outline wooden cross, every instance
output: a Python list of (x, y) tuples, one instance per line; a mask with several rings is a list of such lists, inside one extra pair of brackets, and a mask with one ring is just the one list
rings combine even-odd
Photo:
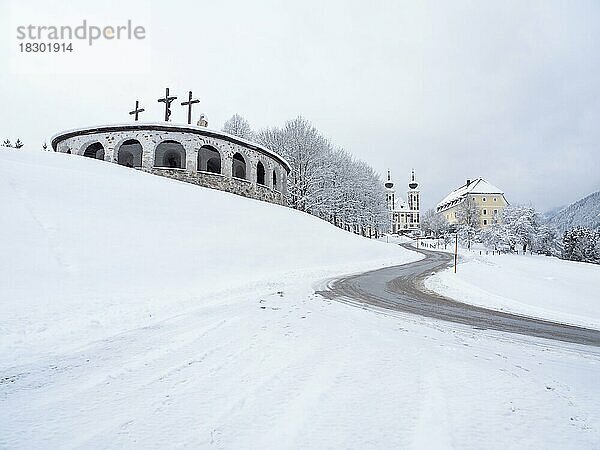
[(166, 88), (165, 97), (163, 98), (158, 99), (159, 104), (161, 102), (165, 103), (165, 121), (167, 121), (168, 123), (171, 113), (170, 104), (178, 97), (174, 96), (169, 97), (169, 88)]
[(189, 100), (180, 104), (183, 106), (188, 106), (188, 124), (191, 124), (192, 118), (192, 108), (193, 104), (199, 103), (201, 101), (197, 99), (192, 100), (192, 91), (189, 91)]
[(137, 99), (136, 102), (135, 109), (132, 111), (128, 113), (131, 115), (135, 115), (134, 121), (138, 121), (138, 117), (139, 113), (143, 112), (146, 110), (142, 108), (139, 108), (139, 102)]

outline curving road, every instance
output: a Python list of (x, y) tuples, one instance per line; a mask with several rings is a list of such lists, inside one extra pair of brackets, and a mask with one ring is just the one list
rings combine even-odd
[(472, 326), (478, 329), (488, 329), (587, 345), (600, 346), (600, 331), (584, 328), (488, 309), (459, 302), (442, 296), (425, 289), (422, 281), (433, 272), (446, 268), (451, 264), (453, 256), (447, 253), (424, 250), (405, 245), (409, 249), (425, 254), (424, 259), (412, 263), (380, 269), (331, 281), (328, 285), (328, 289), (318, 293), (325, 297), (355, 303), (364, 303), (383, 308), (410, 313), (446, 321), (455, 322)]

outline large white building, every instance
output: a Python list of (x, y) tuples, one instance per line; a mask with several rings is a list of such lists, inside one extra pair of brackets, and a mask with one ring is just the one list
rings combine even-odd
[(492, 224), (501, 220), (503, 210), (509, 204), (505, 197), (504, 192), (484, 179), (480, 177), (472, 180), (467, 179), (465, 184), (456, 189), (450, 193), (436, 205), (436, 212), (441, 215), (449, 224), (453, 225), (458, 223), (460, 214), (460, 210), (466, 202), (472, 202), (478, 212), (479, 220), (479, 228), (485, 228)]
[(388, 169), (387, 178), (385, 183), (387, 204), (390, 212), (391, 221), (390, 232), (394, 234), (402, 234), (412, 232), (420, 231), (420, 192), (418, 189), (418, 184), (415, 179), (414, 169), (411, 174), (411, 180), (408, 185), (407, 198), (406, 202), (400, 197), (395, 195), (394, 184), (391, 180), (391, 174)]

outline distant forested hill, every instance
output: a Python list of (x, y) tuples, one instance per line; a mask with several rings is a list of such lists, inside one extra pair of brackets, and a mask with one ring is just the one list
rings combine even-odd
[(547, 221), (548, 225), (560, 231), (561, 233), (576, 226), (582, 226), (594, 229), (600, 228), (600, 191), (593, 193), (550, 216)]

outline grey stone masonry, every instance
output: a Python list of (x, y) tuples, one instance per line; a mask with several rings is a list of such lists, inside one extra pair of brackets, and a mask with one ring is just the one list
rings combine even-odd
[[(139, 123), (133, 124), (92, 127), (59, 133), (52, 138), (52, 145), (55, 151), (76, 155), (95, 157), (91, 152), (85, 152), (93, 144), (101, 144), (104, 150), (104, 161), (124, 164), (148, 172), (201, 186), (233, 193), (243, 196), (278, 204), (286, 205), (287, 176), (290, 170), (289, 164), (279, 155), (260, 145), (222, 132), (207, 129), (203, 127), (174, 125), (167, 123)], [(235, 154), (239, 154), (237, 164), (242, 160), (245, 167), (245, 179), (233, 177), (233, 162)], [(259, 183), (257, 168), (259, 162), (264, 166), (264, 183)], [(141, 145), (141, 166), (139, 155)], [(199, 171), (199, 167), (206, 170)]]

